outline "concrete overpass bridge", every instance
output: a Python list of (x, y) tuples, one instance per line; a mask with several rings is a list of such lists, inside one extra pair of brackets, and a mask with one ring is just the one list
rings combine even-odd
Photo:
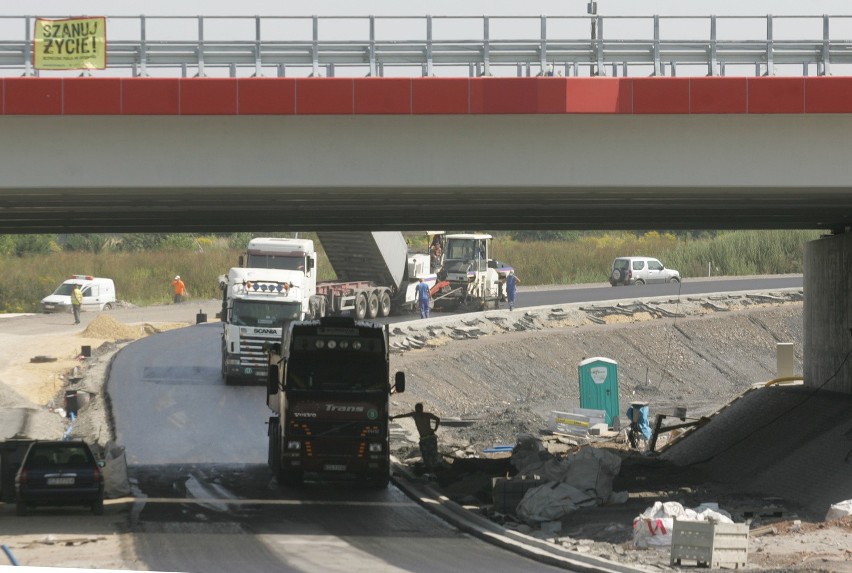
[[(575, 72), (586, 65), (592, 77), (68, 77), (6, 77), (0, 80), (0, 233), (361, 230), (445, 228), (535, 229), (750, 229), (819, 228), (834, 235), (809, 245), (806, 251), (805, 378), (812, 384), (852, 393), (852, 364), (847, 362), (852, 309), (852, 273), (846, 271), (852, 245), (847, 232), (852, 222), (852, 165), (847, 156), (852, 123), (852, 77), (715, 76), (727, 56), (714, 40), (704, 50), (710, 77), (600, 77), (601, 63), (617, 55), (600, 37), (593, 37), (584, 56), (569, 62)], [(783, 57), (824, 74), (832, 61), (842, 60), (846, 44), (832, 39), (825, 26), (822, 42), (796, 57), (794, 46)], [(767, 17), (767, 36), (751, 56), (769, 72), (782, 54)], [(664, 44), (657, 31), (647, 44), (652, 70), (662, 72)], [(206, 40), (195, 43), (196, 68), (203, 73)], [(487, 36), (477, 49), (483, 70), (492, 41)], [(379, 71), (381, 61), (368, 48), (364, 65)], [(318, 44), (312, 43), (311, 70), (320, 62)], [(539, 60), (542, 72), (550, 74), (550, 59)], [(19, 64), (28, 73), (24, 46)], [(534, 55), (550, 54), (540, 43)], [(514, 63), (523, 72), (525, 54)], [(134, 60), (133, 76), (142, 62)]]

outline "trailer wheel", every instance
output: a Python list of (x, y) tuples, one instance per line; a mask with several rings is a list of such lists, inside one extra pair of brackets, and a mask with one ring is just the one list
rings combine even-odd
[(387, 317), (391, 314), (392, 304), (390, 295), (387, 291), (383, 291), (380, 297), (379, 304), (379, 316), (383, 317)]
[(374, 292), (369, 294), (367, 304), (367, 317), (371, 319), (376, 318), (379, 313), (379, 296)]
[(226, 371), (225, 358), (227, 353), (226, 350), (224, 340), (223, 340), (221, 352), (221, 357), (222, 361), (221, 370), (223, 380), (226, 385), (230, 385), (234, 380), (230, 377), (229, 377)]
[(362, 320), (366, 317), (368, 306), (367, 298), (366, 294), (362, 292), (357, 295), (355, 305), (355, 315), (358, 320)]

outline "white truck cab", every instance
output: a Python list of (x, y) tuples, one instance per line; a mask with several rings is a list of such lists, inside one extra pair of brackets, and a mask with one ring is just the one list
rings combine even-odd
[(116, 305), (116, 299), (114, 281), (108, 278), (100, 278), (87, 275), (76, 274), (65, 281), (50, 295), (41, 300), (42, 310), (46, 313), (71, 312), (71, 295), (75, 284), (79, 284), (83, 295), (81, 310), (88, 311), (111, 310)]

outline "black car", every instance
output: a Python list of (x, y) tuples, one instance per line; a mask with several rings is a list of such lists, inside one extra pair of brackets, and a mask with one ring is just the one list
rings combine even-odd
[(26, 515), (31, 508), (40, 505), (58, 506), (63, 505), (90, 507), (94, 514), (99, 515), (103, 514), (104, 488), (103, 471), (87, 443), (79, 440), (68, 441), (36, 441), (31, 444), (16, 475), (16, 507), (18, 515)]

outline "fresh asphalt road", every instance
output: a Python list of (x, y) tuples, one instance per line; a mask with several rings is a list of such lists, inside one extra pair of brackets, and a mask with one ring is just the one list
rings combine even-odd
[(121, 350), (112, 363), (107, 388), (113, 408), (118, 443), (124, 444), (137, 498), (131, 521), (136, 553), (152, 570), (217, 571), (392, 571), (435, 572), (556, 571), (557, 569), (496, 548), (441, 521), (393, 486), (380, 490), (339, 483), (309, 483), (297, 489), (278, 488), (265, 464), (267, 449), (265, 387), (225, 387), (219, 371), (220, 324), (206, 323), (164, 332), (135, 342)]
[(712, 279), (688, 279), (680, 283), (669, 283), (637, 286), (583, 285), (565, 288), (553, 287), (532, 287), (519, 289), (517, 297), (517, 307), (537, 306), (592, 302), (601, 302), (631, 298), (693, 296), (710, 293), (724, 293), (744, 291), (795, 288), (803, 288), (803, 275), (786, 275), (784, 276)]

